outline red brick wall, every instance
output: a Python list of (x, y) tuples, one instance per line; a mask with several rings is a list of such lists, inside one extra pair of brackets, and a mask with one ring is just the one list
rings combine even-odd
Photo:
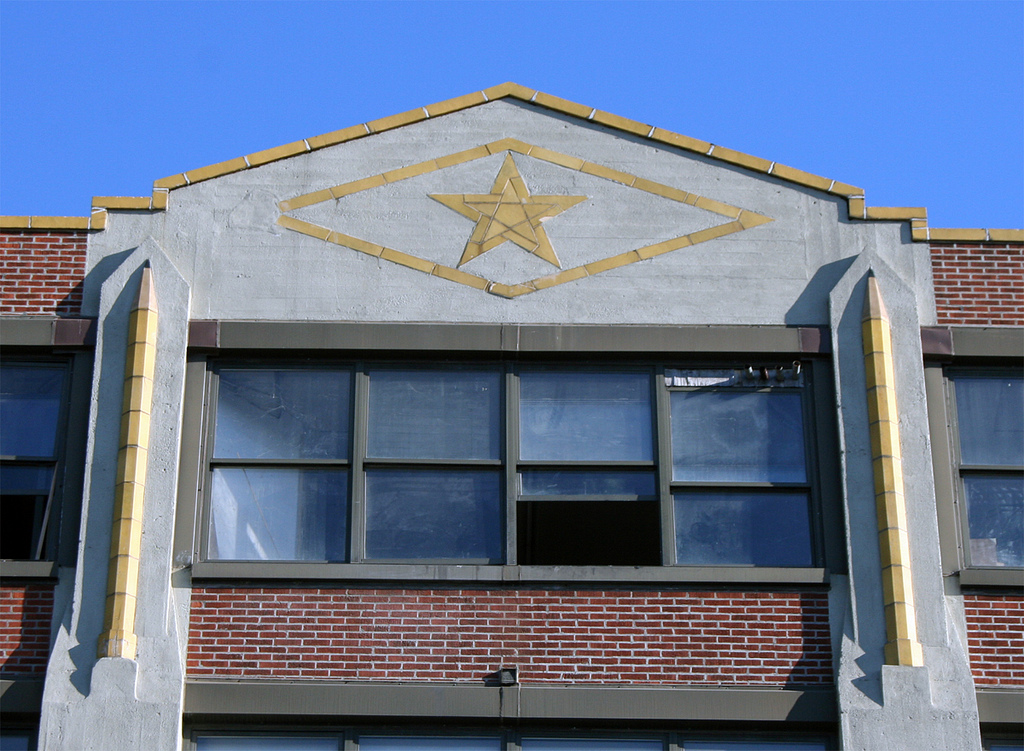
[(938, 320), (939, 324), (962, 325), (1024, 325), (1024, 244), (1014, 243), (938, 243), (932, 242), (931, 253)]
[(21, 232), (0, 234), (0, 314), (49, 315), (73, 316), (80, 314), (81, 300), (81, 286), (84, 279), (87, 237), (85, 232)]
[(1024, 686), (1024, 597), (1017, 596), (979, 595), (964, 595), (968, 633), (967, 637), (972, 671), (976, 685)]
[(50, 629), (53, 607), (53, 587), (43, 585), (0, 587), (0, 674), (7, 675), (45, 674), (50, 646)]
[(193, 592), (187, 674), (193, 677), (478, 682), (502, 665), (517, 665), (522, 683), (743, 684), (804, 685), (833, 683), (826, 594), (822, 593), (636, 592), (618, 591), (272, 589), (262, 588), (195, 588)]

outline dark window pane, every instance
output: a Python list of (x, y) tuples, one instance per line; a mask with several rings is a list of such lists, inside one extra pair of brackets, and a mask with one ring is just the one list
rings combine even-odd
[(368, 456), (380, 458), (465, 459), (498, 459), (501, 455), (501, 373), (490, 371), (382, 371), (370, 373), (369, 407)]
[(40, 551), (40, 538), (44, 533), (43, 529), (46, 506), (50, 495), (53, 472), (53, 466), (7, 465), (0, 466), (0, 558), (22, 560), (35, 559)]
[(623, 495), (627, 496), (652, 497), (656, 495), (656, 486), (654, 473), (649, 470), (524, 470), (521, 474), (521, 495), (526, 496), (565, 495), (578, 496)]
[(976, 475), (972, 474), (964, 477), (970, 536), (970, 564), (977, 566), (1024, 566), (1024, 476)]
[(695, 482), (806, 482), (801, 401), (799, 394), (771, 392), (692, 391), (671, 393), (673, 480)]
[(501, 508), (503, 473), (492, 470), (381, 469), (366, 471), (366, 556), (377, 559), (482, 559), (498, 563), (503, 558), (504, 542)]
[(48, 457), (54, 456), (65, 369), (60, 367), (26, 366), (5, 365), (0, 368), (0, 455)]
[(749, 492), (683, 492), (674, 494), (677, 558), (679, 564), (706, 565), (808, 566), (813, 564), (808, 501), (806, 493)]
[(1019, 466), (1024, 465), (1024, 378), (1004, 377), (1000, 378), (958, 377), (955, 381), (956, 407), (960, 441), (961, 459), (964, 464)]
[(35, 748), (34, 738), (38, 734), (34, 731), (5, 728), (0, 736), (0, 751), (28, 751)]
[(654, 566), (661, 564), (660, 509), (658, 501), (638, 501), (546, 500), (537, 502), (521, 501), (517, 504), (517, 540), (520, 563), (524, 565)]
[(520, 378), (520, 401), (521, 459), (528, 461), (645, 461), (654, 458), (649, 375), (640, 373), (525, 372)]
[(442, 737), (403, 737), (399, 736), (385, 737), (372, 737), (362, 736), (359, 740), (359, 751), (500, 751), (504, 748), (504, 744), (497, 738), (464, 738)]
[(348, 458), (351, 373), (344, 371), (261, 370), (225, 370), (220, 372), (214, 458), (315, 459)]
[(196, 739), (196, 751), (339, 751), (339, 741), (335, 738), (258, 737), (205, 736)]
[(636, 740), (620, 739), (561, 739), (523, 738), (522, 743), (522, 751), (661, 751), (664, 746), (663, 741), (651, 739)]
[(224, 560), (346, 560), (348, 506), (348, 472), (343, 470), (216, 468), (213, 472), (209, 543), (209, 558)]

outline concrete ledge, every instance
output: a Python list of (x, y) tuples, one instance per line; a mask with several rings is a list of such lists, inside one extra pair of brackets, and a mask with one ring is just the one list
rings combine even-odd
[(984, 723), (1006, 723), (1021, 724), (1024, 720), (1024, 690), (978, 689), (977, 698), (979, 713), (979, 722)]
[(58, 564), (54, 561), (28, 561), (4, 560), (0, 565), (0, 579), (48, 579), (55, 580), (58, 575)]
[(603, 586), (610, 583), (699, 585), (720, 588), (771, 586), (774, 592), (780, 586), (822, 586), (828, 584), (828, 572), (821, 568), (630, 566), (523, 566), (439, 564), (394, 564), (299, 562), (242, 562), (212, 561), (195, 563), (192, 568), (192, 580), (237, 580), (265, 584), (269, 581), (316, 581), (319, 587), (324, 580), (339, 582), (423, 582), (441, 587), (456, 584), (536, 584), (570, 583), (576, 586)]
[(565, 326), (468, 324), (369, 323), (238, 321), (193, 321), (190, 325), (190, 346), (202, 348), (280, 350), (332, 350), (458, 351), (555, 353), (560, 352), (683, 353), (793, 355), (829, 353), (832, 349), (827, 329), (778, 326), (731, 327), (727, 326)]
[(832, 723), (838, 718), (834, 689), (783, 689), (740, 687), (707, 688), (687, 686), (642, 688), (520, 685), (506, 688), (468, 684), (388, 684), (264, 681), (256, 682), (188, 681), (185, 688), (185, 714), (195, 717), (249, 717), (330, 716), (334, 718), (358, 717), (363, 721), (373, 718), (513, 718), (521, 720), (606, 720), (673, 721), (686, 720)]
[(67, 347), (90, 347), (95, 345), (96, 320), (89, 318), (15, 317), (2, 317), (0, 321), (0, 345), (9, 346), (48, 347), (52, 346)]

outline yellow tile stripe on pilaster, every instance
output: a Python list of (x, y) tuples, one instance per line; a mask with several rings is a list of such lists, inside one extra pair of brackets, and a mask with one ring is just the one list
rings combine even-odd
[(871, 274), (867, 281), (862, 327), (862, 333), (867, 381), (867, 395), (882, 573), (884, 605), (887, 638), (884, 650), (887, 665), (923, 666), (923, 651), (917, 637), (916, 620), (910, 562), (910, 554), (895, 387), (891, 333), (888, 315), (884, 306), (876, 278)]
[(115, 493), (114, 516), (111, 543), (104, 629), (99, 640), (98, 651), (99, 657), (120, 657), (135, 659), (137, 640), (135, 625), (144, 501), (155, 368), (158, 313), (152, 271), (147, 265), (143, 270), (137, 295), (129, 317), (124, 390)]

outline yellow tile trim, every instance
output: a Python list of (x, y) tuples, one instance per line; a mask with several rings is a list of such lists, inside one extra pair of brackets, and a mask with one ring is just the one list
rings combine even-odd
[(277, 220), (278, 225), (291, 230), (502, 297), (511, 298), (644, 260), (685, 247), (771, 222), (772, 218), (623, 172), (511, 138), (505, 138), (454, 154), (422, 162), (288, 199), (279, 203), (280, 210), (284, 212), (336, 199), (359, 192), (432, 172), (450, 166), (510, 151), (542, 160), (555, 165), (616, 182), (664, 198), (703, 209), (733, 220), (710, 228), (667, 240), (516, 285), (501, 284), (442, 264), (438, 264), (303, 220), (283, 214)]
[(865, 218), (869, 220), (890, 221), (894, 220), (903, 221), (927, 218), (927, 209), (923, 207), (866, 207)]
[(995, 242), (1024, 242), (1024, 229), (989, 229), (988, 232), (990, 241)]
[(104, 196), (97, 196), (92, 199), (92, 208), (99, 208), (129, 210), (149, 210), (152, 205), (152, 199), (145, 197), (126, 197)]
[(115, 486), (115, 510), (111, 540), (104, 628), (98, 642), (98, 657), (136, 658), (137, 640), (134, 632), (145, 491), (158, 328), (158, 310), (152, 270), (147, 266), (143, 270), (128, 322), (121, 432)]
[(958, 241), (983, 242), (988, 239), (988, 232), (984, 229), (962, 229), (940, 228), (930, 228), (928, 240), (943, 241)]
[(863, 348), (867, 378), (867, 396), (876, 506), (883, 585), (883, 591), (886, 595), (886, 625), (887, 641), (884, 651), (887, 664), (914, 666), (923, 666), (923, 653), (917, 637), (911, 569), (911, 557), (907, 521), (893, 361), (893, 349), (889, 319), (876, 277), (869, 275), (866, 287), (862, 325)]

